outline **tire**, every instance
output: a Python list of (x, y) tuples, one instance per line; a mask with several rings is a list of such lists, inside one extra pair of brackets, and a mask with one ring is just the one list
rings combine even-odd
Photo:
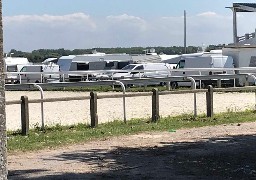
[(201, 82), (201, 89), (205, 89), (207, 86), (208, 85), (204, 82)]
[(129, 88), (130, 88), (134, 86), (133, 84), (128, 84), (124, 87)]
[(20, 84), (20, 81), (18, 80), (13, 83), (15, 84)]
[(173, 89), (177, 89), (178, 87), (178, 83), (176, 82), (171, 82), (171, 88)]
[(160, 82), (160, 86), (164, 86), (168, 84), (165, 82)]

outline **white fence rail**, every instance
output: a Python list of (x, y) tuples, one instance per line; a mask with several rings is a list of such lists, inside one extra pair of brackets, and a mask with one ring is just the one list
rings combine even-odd
[[(91, 77), (91, 75), (99, 74), (100, 75), (107, 75), (107, 79), (112, 79), (114, 73), (123, 72), (129, 72), (141, 74), (146, 73), (152, 72), (156, 72), (157, 71), (159, 75), (159, 77), (168, 77), (172, 76), (172, 72), (197, 72), (200, 74), (206, 71), (210, 72), (214, 72), (212, 73), (219, 71), (223, 72), (224, 75), (226, 71), (227, 72), (234, 72), (235, 75), (235, 71), (241, 71), (249, 73), (256, 73), (256, 67), (245, 67), (243, 68), (190, 68), (178, 69), (158, 70), (146, 70), (134, 71), (136, 70), (131, 71), (123, 70), (107, 70), (87, 71), (77, 71), (57, 72), (7, 72), (5, 73), (7, 78), (5, 79), (8, 81), (12, 82), (16, 80), (20, 83), (21, 83), (21, 76), (24, 75), (41, 75), (41, 79), (40, 82), (44, 82), (48, 79), (45, 79), (46, 76), (49, 77), (49, 75), (59, 75), (59, 78), (50, 78), (58, 81), (63, 82), (70, 80), (67, 76), (77, 76), (81, 77), (81, 81), (89, 80), (94, 79), (101, 79), (100, 76), (96, 77)], [(16, 78), (8, 78), (8, 77), (16, 76)], [(140, 78), (144, 77), (139, 75), (139, 79)], [(35, 83), (33, 82), (26, 82), (29, 83)]]

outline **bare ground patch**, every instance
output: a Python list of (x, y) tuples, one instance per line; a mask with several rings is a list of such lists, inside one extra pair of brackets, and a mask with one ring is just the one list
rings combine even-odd
[(143, 133), (134, 135), (115, 137), (107, 139), (90, 142), (84, 144), (74, 145), (53, 150), (44, 150), (36, 152), (9, 154), (8, 159), (9, 179), (33, 179), (37, 180), (44, 179), (252, 179), (256, 178), (256, 123), (237, 124), (187, 129), (165, 132)]

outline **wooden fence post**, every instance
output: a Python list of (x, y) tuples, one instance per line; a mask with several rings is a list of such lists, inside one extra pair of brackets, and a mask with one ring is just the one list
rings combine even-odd
[(29, 131), (29, 113), (28, 98), (27, 96), (21, 96), (21, 123), (22, 135), (28, 135)]
[(152, 99), (152, 122), (157, 122), (159, 119), (160, 118), (159, 113), (159, 93), (157, 88), (155, 88), (151, 91), (153, 92)]
[(97, 93), (93, 92), (90, 92), (90, 97), (91, 95), (90, 102), (90, 107), (91, 123), (91, 127), (97, 127), (98, 125), (98, 121), (97, 106)]
[(207, 117), (213, 117), (213, 87), (210, 85), (207, 86), (208, 92), (206, 92), (206, 101), (207, 113)]

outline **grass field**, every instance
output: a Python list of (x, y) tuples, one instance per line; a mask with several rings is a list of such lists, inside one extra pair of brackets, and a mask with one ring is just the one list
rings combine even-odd
[(156, 123), (151, 123), (149, 119), (135, 119), (128, 121), (126, 125), (121, 121), (116, 121), (109, 123), (99, 125), (97, 128), (92, 128), (88, 125), (82, 124), (71, 126), (62, 126), (58, 125), (53, 127), (46, 127), (44, 131), (42, 131), (37, 127), (31, 130), (28, 136), (22, 136), (19, 131), (15, 132), (7, 132), (8, 140), (8, 152), (26, 151), (30, 151), (42, 149), (57, 148), (55, 147), (63, 146), (76, 143), (82, 143), (96, 139), (102, 139), (113, 136), (126, 135), (133, 134), (141, 132), (156, 131), (167, 131), (174, 132), (179, 129), (184, 128), (200, 127), (205, 126), (210, 126), (222, 124), (238, 123), (247, 122), (251, 122), (256, 120), (256, 112), (248, 110), (244, 112), (231, 112), (219, 114), (215, 115), (214, 118), (207, 118), (205, 115), (195, 118), (191, 115), (185, 115), (174, 117), (170, 117), (162, 118)]

